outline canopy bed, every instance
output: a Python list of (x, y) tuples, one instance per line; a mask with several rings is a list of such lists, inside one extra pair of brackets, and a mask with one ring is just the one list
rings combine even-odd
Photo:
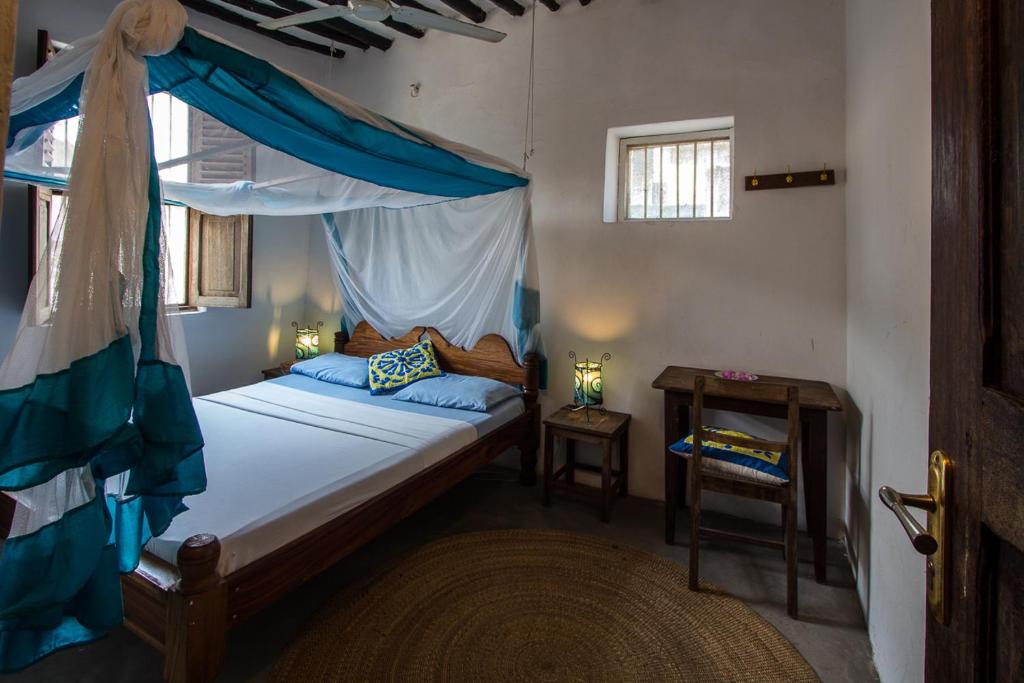
[[(362, 357), (390, 349), (407, 347), (426, 334), (432, 339), (442, 367), (461, 374), (483, 376), (524, 386), (523, 400), (505, 403), (468, 437), (443, 439), (422, 462), (408, 462), (423, 454), (415, 448), (401, 449), (386, 470), (367, 463), (341, 475), (336, 467), (304, 473), (301, 483), (320, 477), (320, 486), (304, 496), (300, 506), (292, 499), (271, 501), (273, 484), (255, 479), (256, 492), (240, 487), (218, 486), (217, 476), (224, 467), (216, 457), (234, 450), (216, 442), (218, 437), (239, 438), (238, 429), (216, 430), (210, 415), (197, 408), (204, 433), (211, 505), (203, 505), (208, 498), (197, 497), (190, 511), (176, 519), (162, 537), (153, 539), (137, 570), (123, 579), (127, 627), (165, 654), (165, 678), (170, 681), (211, 681), (221, 669), (225, 633), (368, 542), (510, 448), (518, 448), (522, 456), (522, 481), (533, 484), (539, 436), (539, 357), (530, 353), (522, 365), (515, 359), (507, 342), (494, 334), (484, 338), (470, 351), (449, 344), (437, 330), (419, 327), (398, 339), (385, 338), (365, 323), (360, 323), (351, 338), (344, 330), (336, 335), (335, 351)], [(232, 413), (227, 419), (246, 417), (257, 438), (271, 443), (238, 454), (250, 461), (262, 451), (278, 475), (296, 474), (293, 469), (281, 469), (273, 433), (290, 440), (291, 432), (280, 433), (281, 426), (259, 424), (276, 417), (254, 417), (235, 401), (250, 398), (254, 389), (290, 380), (306, 380), (283, 385), (319, 398), (318, 411), (324, 411), (325, 387), (309, 387), (318, 381), (292, 376), (196, 400), (196, 404), (217, 402), (205, 407)], [(304, 441), (300, 448), (338, 449), (338, 433), (321, 437), (326, 443)], [(237, 514), (246, 492), (261, 497), (249, 514)], [(199, 531), (205, 525), (226, 529), (224, 537)], [(286, 396), (286, 411), (296, 405), (294, 396)], [(292, 496), (303, 493), (301, 485), (288, 487)], [(366, 458), (358, 443), (348, 448)], [(264, 391), (256, 399), (266, 402), (269, 397)], [(222, 513), (234, 512), (225, 521)], [(197, 512), (198, 521), (187, 519)]]
[[(538, 391), (543, 380), (538, 301), (530, 250), (529, 178), (504, 161), (389, 119), (186, 25), (187, 16), (176, 0), (126, 0), (113, 12), (103, 33), (73, 43), (35, 73), (14, 83), (4, 177), (66, 192), (67, 217), (45, 273), (33, 279), (14, 346), (0, 366), (0, 492), (0, 530), (6, 539), (0, 562), (0, 671), (15, 671), (54, 651), (101, 637), (121, 621), (165, 654), (165, 678), (177, 681), (211, 681), (221, 669), (225, 631), (345, 556), (510, 447), (520, 449), (523, 483), (533, 483), (539, 437)], [(359, 358), (431, 340), (441, 370), (518, 385), (520, 398), (476, 417), (457, 409), (413, 410), (395, 401), (293, 375), (219, 394), (191, 399), (179, 323), (164, 294), (172, 281), (162, 209), (166, 202), (215, 215), (321, 216), (344, 305), (343, 327), (335, 351)], [(145, 98), (161, 92), (220, 125), (225, 143), (205, 149), (158, 150)], [(176, 170), (242, 149), (249, 155), (251, 176), (234, 182), (207, 182)], [(52, 155), (54, 123), (76, 121), (73, 161)], [(282, 462), (296, 441), (311, 445), (319, 459), (290, 468)]]

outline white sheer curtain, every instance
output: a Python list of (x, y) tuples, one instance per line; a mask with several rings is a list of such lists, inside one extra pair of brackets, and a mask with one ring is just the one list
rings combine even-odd
[(494, 333), (506, 338), (519, 356), (530, 350), (532, 326), (523, 331), (521, 313), (518, 309), (526, 283), (530, 230), (530, 189), (518, 188), (495, 194), (400, 210), (364, 209), (324, 215), (328, 246), (345, 304), (345, 320), (352, 324), (364, 319), (384, 335), (401, 336), (417, 325), (434, 325), (451, 343), (470, 348), (484, 335)]

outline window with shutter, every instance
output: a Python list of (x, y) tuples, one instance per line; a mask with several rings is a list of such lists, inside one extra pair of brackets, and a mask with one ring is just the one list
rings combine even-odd
[(190, 252), (192, 259), (189, 271), (189, 301), (194, 306), (215, 307), (249, 308), (251, 304), (251, 216), (216, 216), (189, 209), (189, 222)]
[[(166, 242), (166, 303), (185, 310), (203, 307), (223, 307), (246, 308), (250, 307), (252, 223), (250, 216), (223, 217), (206, 215), (181, 206), (166, 204), (163, 213)], [(181, 182), (226, 183), (252, 179), (252, 140), (166, 93), (157, 93), (148, 98), (152, 124), (154, 150), (162, 179)], [(58, 191), (31, 187), (29, 204), (36, 209), (29, 214), (29, 247), (30, 275), (38, 269), (42, 277), (37, 288), (40, 321), (44, 321), (52, 298), (53, 263), (60, 246), (65, 215), (62, 194)], [(45, 135), (44, 154), (48, 164), (70, 167), (77, 138), (78, 117), (55, 123)], [(45, 30), (39, 32), (38, 59), (40, 67), (64, 45), (50, 40)]]
[[(216, 216), (189, 209), (189, 231), (188, 301), (191, 306), (247, 308), (251, 305), (252, 216)], [(190, 109), (190, 138), (188, 170), (189, 183), (229, 183), (252, 178), (252, 140), (203, 112)]]
[(194, 160), (189, 163), (189, 182), (198, 183), (229, 183), (252, 178), (252, 140), (205, 113), (191, 108), (190, 113), (191, 138), (189, 151)]

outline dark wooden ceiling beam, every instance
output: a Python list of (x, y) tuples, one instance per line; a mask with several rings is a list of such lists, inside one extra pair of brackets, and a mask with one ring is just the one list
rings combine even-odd
[(524, 7), (514, 0), (491, 0), (496, 6), (514, 16), (522, 16), (525, 11)]
[(299, 38), (287, 33), (259, 28), (256, 22), (251, 20), (221, 6), (202, 0), (178, 0), (181, 4), (203, 14), (246, 29), (267, 37), (284, 44), (325, 55), (341, 58), (345, 55), (344, 50), (326, 46)]
[[(359, 49), (365, 50), (369, 47), (366, 43), (356, 40), (333, 29), (325, 22), (316, 22), (296, 27), (312, 34)], [(264, 17), (275, 19), (290, 16), (292, 12), (277, 7), (264, 4), (255, 0), (220, 0), (225, 3)]]
[(386, 26), (396, 31), (415, 38), (421, 38), (425, 35), (425, 31), (414, 26), (400, 22), (389, 17), (384, 19), (381, 23)]
[(560, 6), (556, 0), (538, 0), (551, 11), (558, 11), (560, 8)]
[(437, 12), (431, 8), (425, 6), (415, 0), (393, 0), (394, 3), (398, 5), (415, 8), (432, 13), (437, 14)]
[[(326, 25), (341, 34), (370, 46), (383, 50), (389, 49), (393, 41), (388, 38), (341, 18), (321, 21), (316, 24)], [(296, 13), (312, 10), (313, 6), (299, 0), (272, 0), (279, 6)], [(328, 4), (337, 5), (347, 5), (347, 0), (325, 0)], [(307, 28), (313, 24), (306, 24), (300, 28)]]
[(472, 21), (476, 23), (483, 23), (486, 19), (486, 12), (481, 8), (469, 0), (442, 0), (442, 2)]

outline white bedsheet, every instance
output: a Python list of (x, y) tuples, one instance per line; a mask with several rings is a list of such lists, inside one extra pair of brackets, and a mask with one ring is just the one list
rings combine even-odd
[(302, 391), (268, 381), (254, 385), (193, 399), (205, 441), (204, 455), (208, 480), (207, 492), (185, 499), (189, 510), (176, 517), (167, 531), (149, 542), (146, 549), (172, 564), (181, 542), (197, 533), (215, 533), (222, 545), (218, 571), (225, 576), (367, 501), (477, 439), (477, 429), (468, 422), (373, 405)]

